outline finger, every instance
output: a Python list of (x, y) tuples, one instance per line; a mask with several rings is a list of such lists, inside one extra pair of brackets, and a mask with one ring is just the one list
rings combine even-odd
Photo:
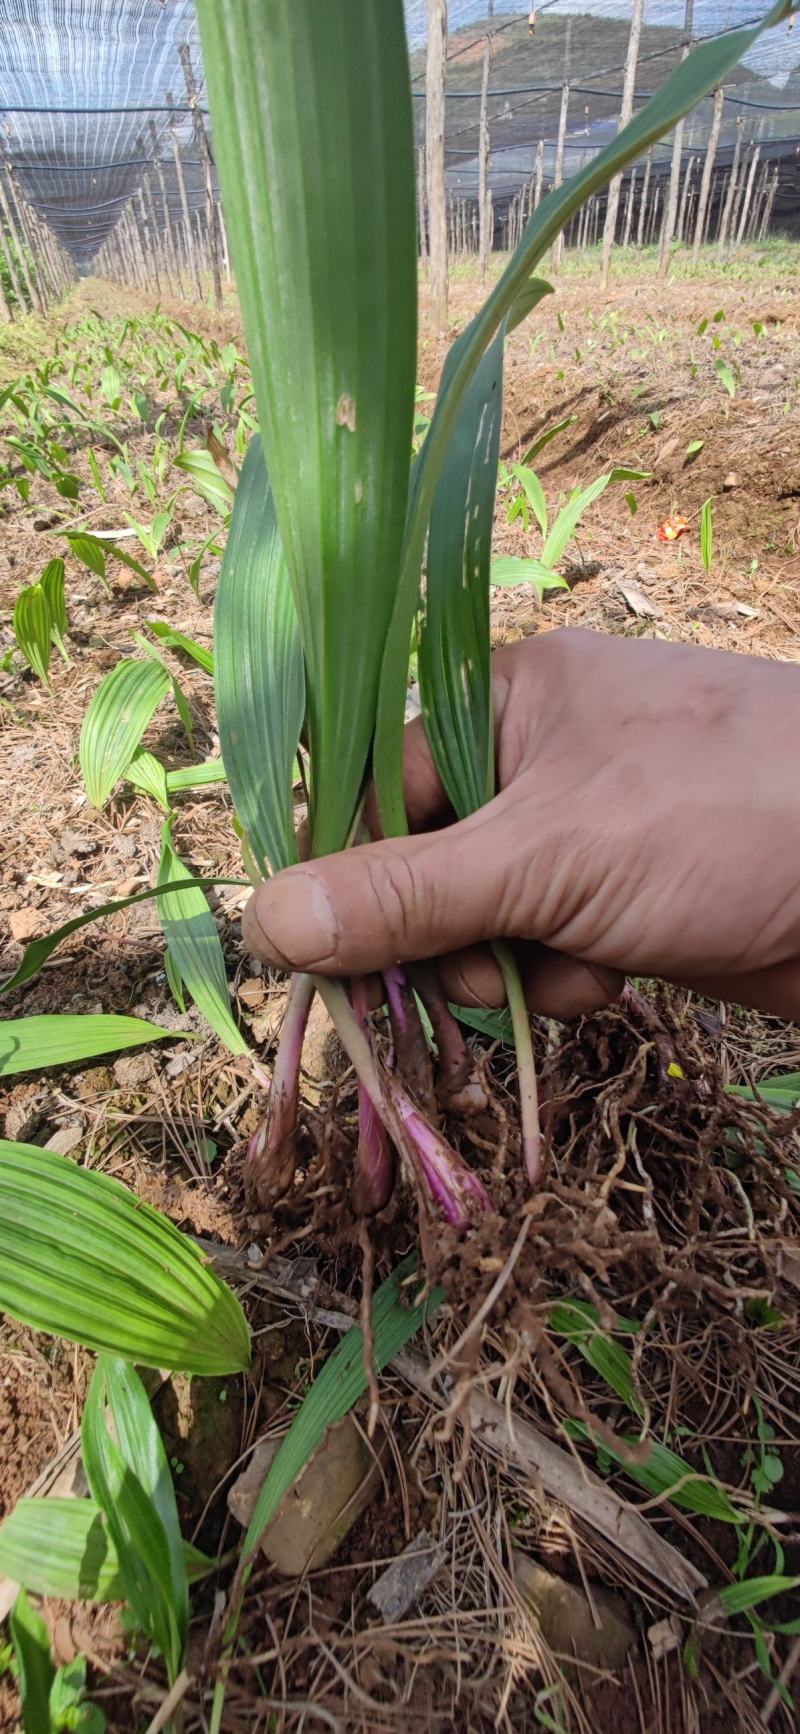
[[(444, 823), (453, 813), (435, 767), (421, 717), (417, 717), (405, 727), (403, 741), (403, 794), (409, 826), (413, 832)], [(371, 836), (376, 840), (383, 836), (375, 788), (371, 786), (365, 804), (365, 819)]]
[(465, 821), (434, 833), (383, 841), (288, 869), (257, 889), (244, 912), (243, 929), (246, 944), (258, 956), (280, 967), (341, 975), (362, 973), (460, 948), (506, 931), (510, 881), (508, 863), (515, 839), (508, 801), (502, 797)]
[[(625, 982), (622, 972), (587, 963), (536, 943), (521, 943), (514, 947), (520, 968), (527, 1005), (533, 1013), (566, 1021), (595, 1012), (612, 1003), (619, 995)], [(442, 984), (448, 997), (453, 1003), (467, 1007), (494, 1009), (505, 1005), (506, 999), (502, 975), (489, 947), (479, 946), (439, 959), (437, 966)]]

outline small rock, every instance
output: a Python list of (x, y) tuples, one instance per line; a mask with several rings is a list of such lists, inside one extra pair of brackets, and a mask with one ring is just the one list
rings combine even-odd
[(81, 1122), (71, 1122), (57, 1129), (45, 1143), (44, 1148), (55, 1152), (63, 1156), (68, 1156), (81, 1142), (83, 1135), (83, 1126)]
[(577, 1661), (614, 1670), (620, 1666), (635, 1642), (635, 1634), (627, 1621), (625, 1605), (619, 1597), (592, 1586), (592, 1606), (584, 1592), (516, 1550), (513, 1555), (516, 1584), (537, 1617), (543, 1635), (550, 1647), (562, 1653), (573, 1654)]
[(137, 889), (143, 886), (145, 880), (140, 876), (120, 880), (114, 887), (113, 892), (114, 898), (123, 898), (131, 895), (135, 893)]
[(12, 1096), (5, 1111), (5, 1137), (13, 1141), (29, 1142), (38, 1130), (44, 1117), (47, 1106), (47, 1099), (42, 1096), (36, 1085), (31, 1086), (22, 1086)]
[[(260, 1542), (261, 1549), (279, 1574), (292, 1578), (326, 1565), (381, 1484), (376, 1458), (350, 1416), (328, 1430), (322, 1443), (282, 1501)], [(256, 1449), (246, 1472), (229, 1490), (228, 1507), (243, 1527), (250, 1519), (264, 1478), (280, 1441), (264, 1441)]]
[(681, 1630), (680, 1623), (676, 1615), (672, 1614), (668, 1617), (655, 1623), (648, 1628), (647, 1635), (653, 1654), (653, 1660), (659, 1661), (678, 1648), (681, 1640)]
[(317, 1101), (346, 1068), (348, 1063), (323, 1001), (317, 996), (312, 1004), (304, 1040), (301, 1065), (302, 1077), (308, 1097)]
[(98, 1096), (114, 1089), (114, 1079), (111, 1069), (107, 1066), (96, 1066), (89, 1068), (80, 1074), (74, 1081), (74, 1091), (80, 1100), (87, 1101), (93, 1101)]
[(16, 941), (23, 942), (35, 937), (44, 931), (45, 923), (42, 913), (36, 909), (23, 909), (11, 913), (9, 917), (9, 927), (12, 938)]
[(422, 1530), (395, 1559), (367, 1593), (367, 1599), (381, 1615), (384, 1624), (390, 1624), (402, 1619), (419, 1600), (444, 1563), (444, 1552), (433, 1542), (427, 1531)]
[(98, 849), (98, 841), (90, 836), (68, 831), (62, 832), (60, 840), (61, 846), (65, 854), (83, 857), (93, 854)]
[(741, 484), (741, 479), (738, 473), (731, 471), (724, 477), (722, 485), (725, 491), (730, 491), (738, 488)]
[(151, 1080), (152, 1076), (152, 1063), (149, 1055), (140, 1053), (122, 1058), (114, 1062), (113, 1069), (114, 1077), (118, 1086), (125, 1088), (137, 1087)]
[(189, 1046), (183, 1048), (170, 1059), (165, 1067), (165, 1075), (171, 1079), (179, 1077), (196, 1062), (202, 1052), (202, 1048)]

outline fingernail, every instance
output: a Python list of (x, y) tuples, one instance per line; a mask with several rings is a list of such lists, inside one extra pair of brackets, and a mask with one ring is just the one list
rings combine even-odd
[(295, 970), (310, 970), (323, 967), (334, 957), (338, 935), (337, 924), (325, 885), (315, 873), (301, 867), (288, 870), (259, 888), (250, 907), (252, 920), (258, 932), (254, 937), (254, 948), (280, 967)]

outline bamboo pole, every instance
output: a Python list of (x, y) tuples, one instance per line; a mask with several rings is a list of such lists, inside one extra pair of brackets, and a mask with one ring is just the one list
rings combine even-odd
[[(626, 56), (619, 121), (619, 131), (630, 121), (633, 111), (636, 73), (643, 20), (645, 0), (633, 0), (630, 31)], [(613, 177), (608, 189), (601, 267), (601, 288), (606, 289), (608, 282), (612, 252), (615, 241), (622, 179), (621, 174)]]
[(637, 170), (635, 164), (631, 171), (625, 209), (623, 240), (623, 247), (627, 248), (630, 242), (633, 211), (637, 179)]
[(644, 243), (646, 214), (647, 210), (649, 189), (652, 170), (652, 150), (649, 150), (646, 157), (637, 228), (637, 249), (641, 249)]
[(25, 253), (15, 217), (4, 172), (0, 167), (0, 214), (8, 232), (11, 250), (15, 261), (14, 276), (18, 290), (21, 308), (23, 312), (27, 311), (26, 300), (30, 309), (35, 310), (37, 303)]
[(715, 91), (712, 121), (701, 179), (695, 224), (691, 260), (692, 268), (696, 267), (699, 261), (700, 249), (704, 239), (712, 177), (721, 126), (724, 97), (723, 87), (719, 85)]
[(534, 212), (538, 210), (541, 201), (543, 184), (544, 152), (544, 141), (541, 137), (537, 144), (535, 163), (534, 190), (534, 201), (533, 208)]
[(428, 32), (426, 74), (426, 158), (431, 290), (433, 318), (437, 329), (443, 333), (447, 327), (448, 285), (445, 153), (444, 141), (447, 20), (447, 0), (428, 0)]
[(716, 252), (717, 261), (721, 261), (724, 255), (737, 188), (743, 131), (743, 117), (739, 115), (736, 122), (736, 134), (733, 157), (722, 210)]
[[(668, 269), (671, 245), (675, 235), (679, 200), (684, 129), (684, 120), (680, 119), (675, 129), (668, 191), (664, 209), (664, 221), (662, 227), (658, 268), (661, 275), (665, 275)], [(693, 31), (694, 15), (694, 0), (685, 0), (683, 43), (681, 61), (685, 60), (688, 54)]]
[(222, 304), (222, 294), (218, 234), (213, 187), (212, 162), (209, 144), (204, 124), (188, 44), (179, 44), (179, 52), (186, 85), (188, 101), (192, 114), (196, 142), (204, 173), (207, 244), (212, 274), (215, 304), (218, 309)]
[(419, 145), (417, 155), (417, 198), (419, 233), (420, 261), (422, 265), (427, 266), (428, 252), (426, 213), (426, 180), (424, 147)]
[(678, 220), (678, 240), (682, 242), (687, 229), (687, 218), (689, 195), (691, 187), (693, 170), (696, 159), (694, 155), (689, 158), (684, 177)]
[(758, 236), (759, 241), (764, 240), (768, 233), (779, 184), (779, 171), (777, 166), (773, 173)]
[(487, 0), (487, 29), (485, 38), (482, 73), (479, 124), (478, 198), (480, 231), (479, 249), (481, 281), (485, 283), (490, 247), (490, 238), (488, 220), (488, 178), (490, 154), (490, 135), (488, 109), (488, 96), (492, 51), (494, 0)]
[(737, 250), (741, 246), (744, 236), (752, 195), (755, 176), (760, 156), (760, 146), (756, 145), (753, 153), (749, 171), (740, 220), (735, 242), (732, 251)]
[[(569, 84), (565, 82), (562, 88), (554, 171), (553, 187), (556, 189), (562, 186), (565, 148), (566, 129), (569, 101)], [(558, 269), (561, 262), (563, 251), (563, 237), (560, 233), (554, 242), (552, 257), (553, 269)]]
[(194, 240), (174, 108), (171, 92), (167, 92), (166, 99), (170, 114), (169, 125), (182, 217), (185, 258), (187, 270), (194, 278), (197, 300), (202, 301), (203, 297), (202, 284), (195, 252)]
[(158, 183), (161, 202), (162, 218), (162, 235), (167, 275), (174, 293), (183, 297), (183, 285), (179, 257), (175, 242), (165, 177), (160, 152), (160, 141), (154, 120), (151, 116), (148, 124), (151, 144), (153, 165)]

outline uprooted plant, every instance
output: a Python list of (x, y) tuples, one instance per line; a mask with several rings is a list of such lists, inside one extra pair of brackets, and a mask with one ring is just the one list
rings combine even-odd
[[(544, 199), (484, 306), (451, 347), (430, 425), (415, 456), (416, 269), (415, 172), (409, 76), (401, 0), (375, 9), (357, 0), (318, 12), (277, 0), (242, 7), (234, 0), (199, 7), (218, 162), (262, 433), (250, 442), (235, 495), (216, 605), (214, 667), (220, 739), (249, 873), (256, 880), (297, 863), (292, 789), (298, 757), (309, 792), (308, 841), (312, 856), (340, 850), (360, 839), (367, 783), (374, 779), (382, 832), (397, 837), (408, 829), (402, 791), (403, 726), (412, 636), (415, 642), (425, 727), (437, 770), (457, 818), (472, 813), (495, 793), (488, 617), (505, 337), (550, 290), (533, 272), (579, 205), (664, 133), (746, 53), (759, 33), (792, 9), (779, 0), (761, 25), (701, 44), (589, 166)], [(395, 1145), (421, 1202), (459, 1229), (492, 1203), (481, 1180), (444, 1138), (438, 1112), (473, 1114), (486, 1106), (486, 1089), (429, 961), (384, 975), (394, 1054), (389, 1066), (373, 1041), (363, 984), (298, 978), (292, 986), (264, 1124), (253, 1141), (246, 1171), (257, 1201), (269, 1206), (293, 1173), (300, 1055), (310, 1002), (320, 992), (357, 1073), (361, 1103), (353, 1196), (359, 1214), (380, 1210), (393, 1190)], [(126, 659), (102, 682), (83, 724), (80, 759), (90, 798), (100, 806), (124, 775), (167, 810), (177, 777), (140, 749), (142, 729), (170, 691), (189, 739), (192, 718), (164, 652), (199, 649), (155, 623), (158, 648), (140, 638), (145, 660)], [(186, 876), (172, 846), (168, 819), (157, 885), (148, 894), (162, 898), (168, 978), (178, 998), (186, 987), (232, 1051), (248, 1052), (230, 1012), (222, 953), (201, 884)], [(522, 1154), (531, 1183), (540, 1174), (541, 1146), (530, 1026), (513, 948), (499, 941), (494, 947), (507, 994), (518, 1064)], [(70, 1019), (47, 1019), (52, 1061), (108, 1050), (113, 1019)], [(176, 463), (226, 513), (232, 490), (211, 452), (182, 451)], [(586, 491), (568, 503), (541, 552), (549, 578), (587, 500)], [(12, 985), (28, 980), (63, 935), (92, 917), (83, 915), (29, 949)], [(18, 1021), (7, 1071), (36, 1047)], [(419, 1010), (425, 1009), (439, 1054), (435, 1086)], [(38, 635), (43, 670), (54, 622), (43, 610)], [(592, 484), (594, 497), (618, 473)]]

